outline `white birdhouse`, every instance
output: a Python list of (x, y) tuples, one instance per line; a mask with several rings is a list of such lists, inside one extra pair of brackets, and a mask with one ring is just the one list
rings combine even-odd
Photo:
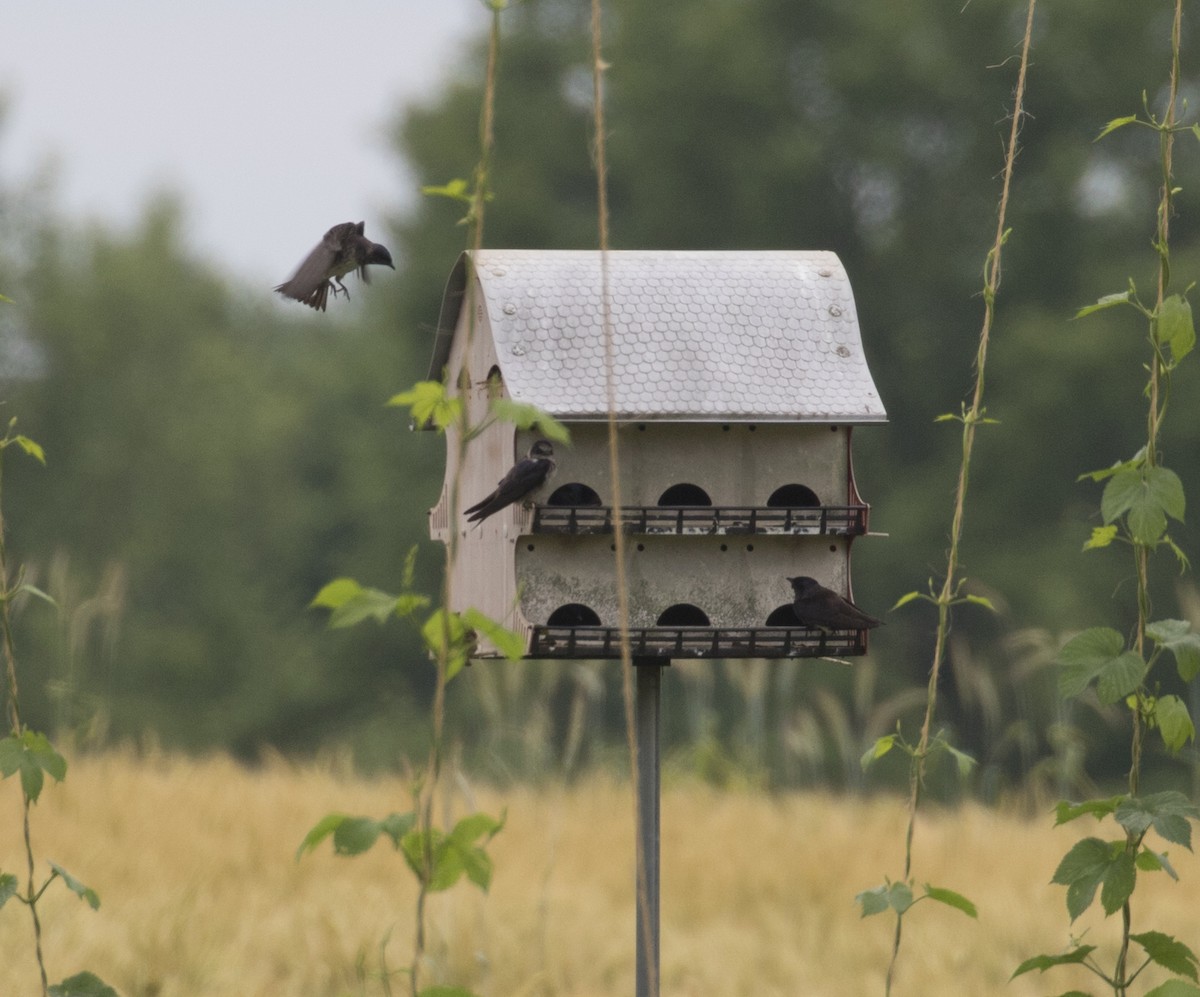
[[(718, 252), (612, 251), (604, 275), (600, 252), (487, 250), (461, 256), (445, 289), (431, 371), (466, 403), (471, 426), (485, 421), (493, 397), (535, 404), (571, 428), (571, 446), (553, 446), (554, 473), (546, 482), (478, 522), (468, 520), (469, 508), (485, 501), (539, 438), (494, 421), (470, 441), (458, 468), (458, 438), (449, 432), (447, 472), (441, 497), (430, 513), (430, 536), (445, 542), (458, 533), (458, 554), (449, 587), (452, 610), (474, 607), (526, 637), (529, 658), (619, 657), (613, 495), (607, 424), (610, 403), (618, 424), (620, 493), (629, 598), (629, 635), (634, 655), (666, 657), (790, 657), (865, 653), (866, 630), (817, 629), (798, 622), (788, 578), (805, 575), (849, 599), (851, 541), (867, 531), (869, 509), (856, 490), (851, 459), (852, 427), (887, 420), (864, 356), (851, 288), (838, 257), (822, 251)], [(498, 503), (540, 481), (547, 464), (523, 463)], [(610, 341), (605, 337), (604, 294), (608, 292)], [(478, 657), (498, 653), (481, 638)]]

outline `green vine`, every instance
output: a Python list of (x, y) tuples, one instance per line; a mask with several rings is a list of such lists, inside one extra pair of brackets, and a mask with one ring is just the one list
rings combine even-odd
[(1137, 613), (1126, 635), (1110, 627), (1092, 627), (1071, 638), (1059, 652), (1059, 691), (1065, 697), (1096, 696), (1104, 705), (1124, 704), (1129, 712), (1131, 734), (1127, 792), (1108, 798), (1057, 804), (1057, 825), (1089, 815), (1099, 820), (1112, 816), (1121, 831), (1117, 838), (1086, 837), (1071, 847), (1056, 869), (1052, 881), (1066, 887), (1066, 903), (1073, 923), (1098, 897), (1105, 916), (1121, 913), (1119, 948), (1110, 969), (1096, 958), (1097, 945), (1074, 944), (1066, 953), (1036, 956), (1021, 963), (1013, 976), (1063, 965), (1081, 965), (1119, 997), (1152, 965), (1168, 971), (1173, 978), (1148, 992), (1157, 997), (1200, 995), (1200, 962), (1189, 946), (1159, 931), (1133, 932), (1133, 900), (1139, 873), (1164, 872), (1177, 879), (1167, 853), (1146, 843), (1149, 830), (1165, 841), (1191, 849), (1191, 821), (1200, 817), (1200, 810), (1177, 790), (1140, 795), (1142, 761), (1148, 734), (1157, 731), (1167, 752), (1174, 754), (1195, 738), (1195, 725), (1182, 698), (1161, 691), (1163, 661), (1173, 661), (1180, 680), (1191, 683), (1200, 672), (1200, 637), (1185, 620), (1155, 619), (1149, 591), (1151, 556), (1166, 547), (1182, 572), (1189, 569), (1188, 559), (1167, 532), (1172, 521), (1183, 523), (1186, 501), (1181, 480), (1162, 460), (1161, 433), (1170, 398), (1172, 375), (1195, 346), (1196, 336), (1187, 292), (1168, 293), (1171, 280), (1169, 225), (1174, 212), (1173, 158), (1175, 137), (1186, 130), (1200, 140), (1200, 128), (1178, 123), (1182, 0), (1175, 0), (1171, 36), (1171, 69), (1165, 111), (1157, 116), (1143, 96), (1143, 114), (1113, 119), (1097, 138), (1129, 126), (1149, 129), (1157, 138), (1161, 176), (1153, 247), (1159, 260), (1154, 304), (1144, 303), (1132, 279), (1126, 290), (1105, 296), (1076, 313), (1078, 318), (1118, 306), (1133, 309), (1144, 323), (1149, 357), (1145, 364), (1146, 436), (1144, 445), (1130, 458), (1079, 478), (1104, 485), (1100, 501), (1101, 523), (1083, 545), (1086, 552), (1124, 546), (1132, 558)]

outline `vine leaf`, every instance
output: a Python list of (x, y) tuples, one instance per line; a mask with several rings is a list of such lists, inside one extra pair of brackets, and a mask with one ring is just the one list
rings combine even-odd
[(1200, 634), (1194, 633), (1188, 621), (1167, 619), (1150, 623), (1146, 627), (1146, 634), (1160, 646), (1171, 651), (1176, 661), (1177, 668), (1181, 678), (1190, 683), (1200, 672)]
[(1136, 882), (1136, 872), (1133, 857), (1125, 850), (1125, 840), (1107, 842), (1094, 837), (1088, 837), (1076, 843), (1065, 855), (1052, 877), (1052, 882), (1067, 886), (1067, 907), (1072, 921), (1078, 918), (1093, 902), (1097, 888), (1101, 888), (1101, 903), (1106, 913), (1111, 914), (1120, 908), (1132, 893)]
[(1197, 966), (1198, 961), (1196, 956), (1187, 945), (1178, 941), (1173, 937), (1157, 931), (1149, 931), (1130, 935), (1130, 939), (1142, 947), (1151, 960), (1179, 976), (1185, 976), (1194, 981), (1198, 980)]
[(1065, 697), (1077, 697), (1096, 679), (1099, 698), (1107, 705), (1113, 704), (1137, 688), (1144, 676), (1146, 665), (1140, 655), (1125, 648), (1124, 638), (1112, 628), (1098, 627), (1086, 630), (1070, 640), (1059, 653), (1059, 692)]
[(1178, 364), (1195, 346), (1196, 336), (1191, 307), (1186, 298), (1176, 294), (1164, 299), (1159, 309), (1155, 322), (1155, 338), (1158, 343), (1167, 345), (1170, 350), (1173, 364)]
[(1057, 966), (1079, 964), (1084, 963), (1097, 946), (1085, 945), (1077, 948), (1068, 953), (1057, 955), (1041, 955), (1029, 958), (1020, 964), (1010, 979), (1014, 978), (1036, 969), (1041, 972)]
[(1190, 819), (1200, 819), (1200, 809), (1178, 791), (1166, 791), (1141, 797), (1127, 797), (1115, 809), (1114, 817), (1121, 826), (1132, 835), (1139, 836), (1152, 827), (1164, 839), (1191, 850), (1191, 830)]

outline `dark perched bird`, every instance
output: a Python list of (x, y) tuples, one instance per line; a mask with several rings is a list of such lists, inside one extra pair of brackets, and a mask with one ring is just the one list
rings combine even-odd
[(833, 591), (821, 585), (811, 577), (799, 576), (787, 579), (791, 584), (795, 593), (793, 606), (796, 616), (800, 623), (823, 630), (840, 629), (868, 629), (883, 625), (883, 621), (872, 617)]
[(545, 439), (534, 442), (525, 458), (520, 459), (501, 480), (495, 490), (485, 498), (465, 511), (469, 522), (481, 522), (498, 511), (521, 500), (543, 485), (553, 473), (556, 467), (551, 444)]
[(357, 269), (363, 282), (368, 282), (368, 264), (385, 265), (395, 270), (389, 251), (382, 245), (371, 241), (364, 236), (364, 221), (358, 223), (347, 222), (333, 226), (300, 265), (289, 280), (277, 286), (274, 290), (316, 309), (325, 310), (329, 290), (336, 297), (339, 291), (349, 297), (349, 292), (340, 278)]

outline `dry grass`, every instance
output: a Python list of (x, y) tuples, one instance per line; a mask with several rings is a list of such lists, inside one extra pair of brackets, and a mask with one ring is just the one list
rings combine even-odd
[[(95, 914), (56, 884), (45, 900), (45, 939), (52, 981), (90, 968), (129, 997), (201, 995), (331, 995), (360, 993), (354, 966), (361, 953), (377, 969), (380, 941), (391, 930), (387, 961), (399, 967), (411, 949), (414, 888), (402, 863), (387, 844), (358, 859), (337, 859), (326, 849), (297, 863), (292, 855), (307, 829), (331, 809), (378, 815), (409, 806), (403, 781), (355, 779), (329, 766), (297, 768), (276, 760), (252, 772), (221, 756), (204, 761), (114, 754), (78, 759), (63, 786), (49, 786), (33, 817), (38, 858), (55, 860), (99, 890), (104, 904)], [(680, 785), (667, 789), (663, 806), (663, 997), (881, 994), (893, 923), (882, 917), (860, 922), (852, 895), (900, 869), (904, 804), (803, 794), (777, 797)], [(633, 993), (632, 815), (629, 790), (598, 778), (566, 790), (479, 791), (473, 804), (458, 794), (454, 809), (508, 810), (509, 824), (492, 845), (497, 875), (487, 898), (466, 883), (437, 899), (432, 908), (433, 949), (427, 978), (469, 984), (488, 997), (594, 997)], [(978, 923), (951, 909), (924, 903), (908, 919), (897, 994), (1033, 994), (1089, 985), (1090, 977), (1059, 970), (1051, 979), (1006, 981), (1019, 960), (1068, 942), (1063, 891), (1047, 883), (1061, 853), (1082, 833), (1097, 833), (1092, 821), (1053, 831), (1047, 818), (1031, 822), (970, 807), (922, 819), (916, 840), (918, 877), (968, 893), (981, 909)], [(1170, 849), (1183, 882), (1148, 875), (1137, 898), (1135, 929), (1158, 928), (1195, 945), (1195, 898), (1200, 869), (1193, 855)], [(0, 995), (18, 997), (37, 991), (29, 923), (23, 907), (11, 901), (0, 913)], [(17, 788), (11, 779), (0, 787), (0, 869), (22, 870)], [(1116, 924), (1088, 917), (1089, 941), (1111, 950)]]

